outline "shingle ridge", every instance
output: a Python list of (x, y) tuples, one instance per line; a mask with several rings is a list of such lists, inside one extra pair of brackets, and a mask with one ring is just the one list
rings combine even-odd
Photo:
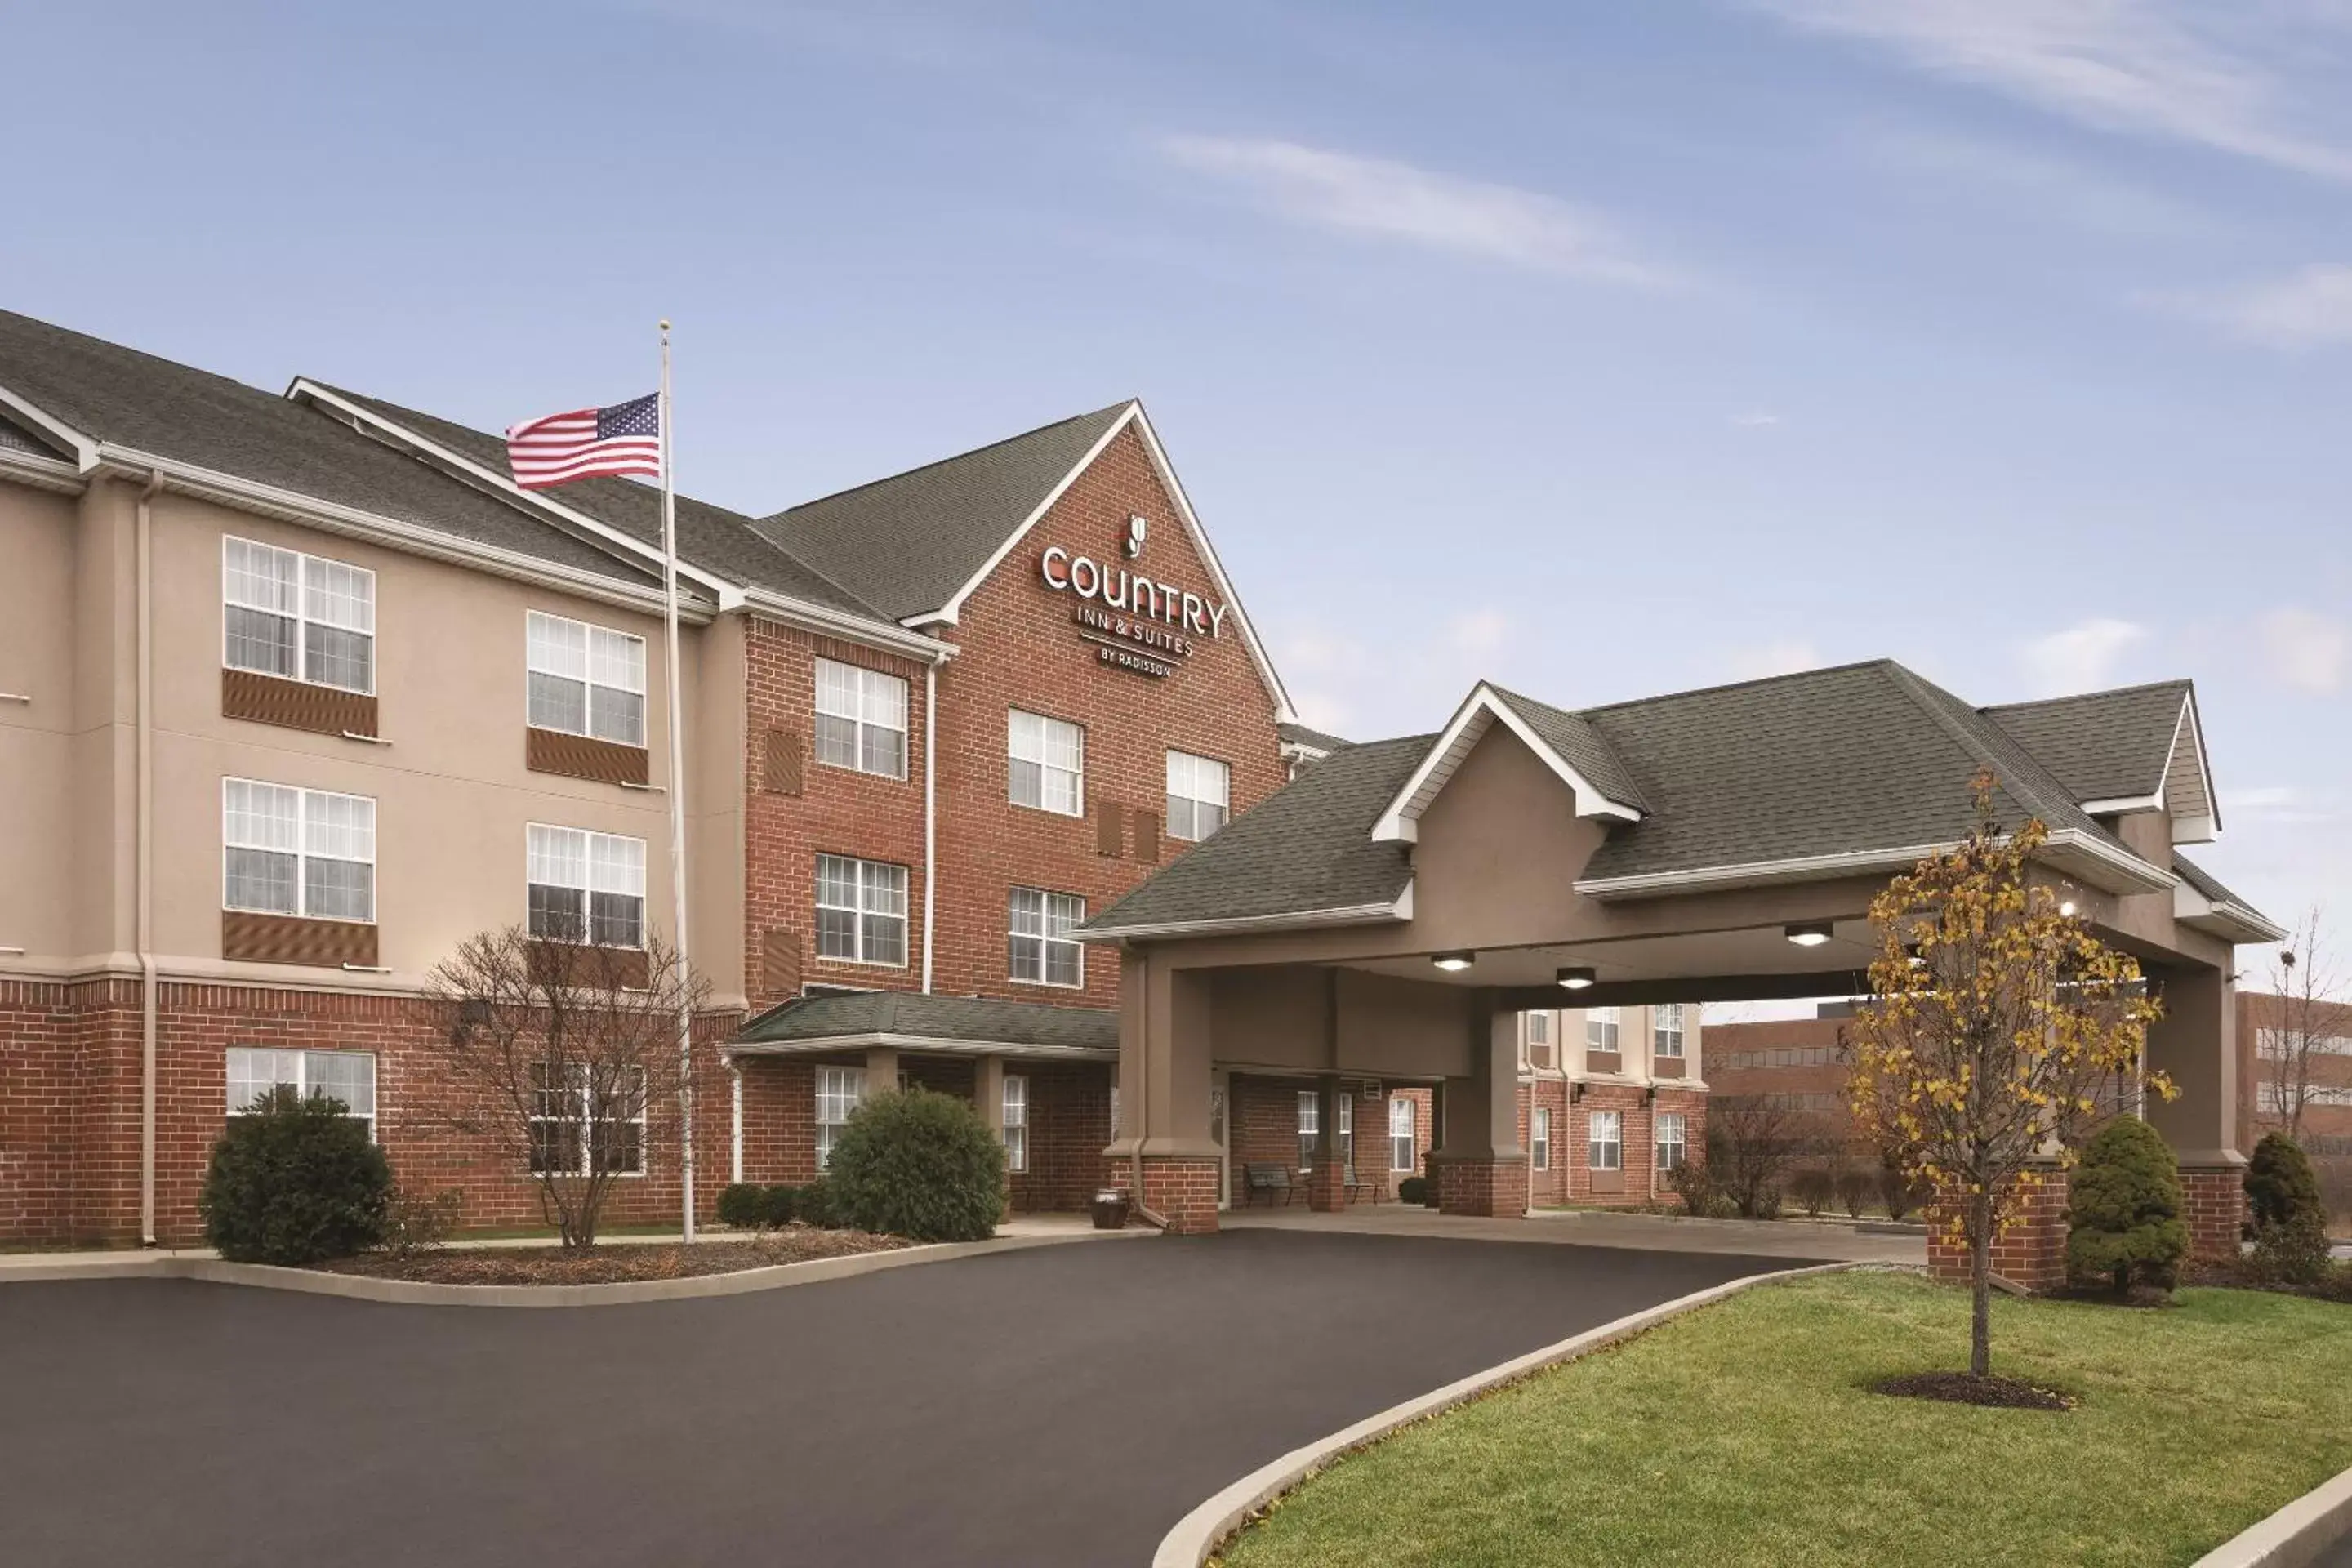
[(1977, 710), (1982, 713), (2009, 712), (2096, 699), (2133, 695), (2159, 690), (2193, 689), (2193, 678), (2179, 677), (2154, 680), (2125, 686), (1988, 705)]
[(1571, 710), (1559, 710), (1581, 719), (1675, 700), (1744, 689), (1794, 683), (1826, 676), (1877, 668), (1904, 668), (1895, 659), (1882, 657), (1878, 658), (1675, 690)]
[(1139, 401), (1131, 396), (1103, 407), (1051, 421), (1028, 430), (878, 478), (794, 503), (754, 520), (759, 522), (771, 523), (790, 519), (795, 512), (907, 479), (1007, 447), (1051, 431), (1120, 411)]
[(1895, 685), (1952, 738), (1971, 759), (1994, 773), (1999, 782), (2035, 816), (2046, 817), (2080, 813), (2076, 802), (2055, 774), (2022, 744), (1993, 726), (2030, 770), (2037, 771), (2042, 777), (2022, 777), (1995, 744), (1958, 715), (1994, 723), (1962, 700), (1890, 659), (1886, 671)]

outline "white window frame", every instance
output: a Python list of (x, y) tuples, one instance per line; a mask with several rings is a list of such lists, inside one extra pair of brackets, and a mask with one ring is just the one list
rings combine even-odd
[(1550, 1014), (1546, 1011), (1536, 1010), (1524, 1013), (1523, 1016), (1527, 1041), (1529, 1045), (1549, 1047), (1550, 1043), (1549, 1030)]
[(1313, 1170), (1313, 1155), (1319, 1135), (1319, 1092), (1313, 1089), (1297, 1090), (1298, 1170), (1303, 1173)]
[[(640, 750), (648, 749), (650, 705), (646, 695), (649, 668), (646, 639), (635, 634), (538, 610), (530, 610), (526, 620), (526, 724), (532, 728), (585, 737)], [(582, 719), (579, 726), (546, 721), (533, 705), (533, 677), (574, 682), (581, 687)], [(597, 729), (595, 694), (600, 689), (636, 699), (635, 739), (617, 733), (600, 733)], [(581, 635), (577, 667), (559, 669), (541, 647), (554, 639), (542, 636), (542, 628), (575, 628)]]
[(1027, 1076), (1008, 1074), (1003, 1077), (1002, 1121), (1008, 1173), (1025, 1173), (1028, 1170), (1029, 1100)]
[[(908, 922), (910, 872), (903, 865), (824, 852), (816, 857), (814, 909), (852, 914), (853, 955), (824, 952), (823, 919), (817, 920), (817, 956), (822, 962), (855, 963), (875, 967), (907, 968), (910, 950)], [(898, 959), (868, 958), (867, 920), (894, 920), (898, 923)], [(835, 880), (846, 879), (855, 889), (855, 904), (825, 903), (827, 861), (849, 868), (845, 879), (836, 871)], [(877, 879), (868, 873), (896, 872), (896, 913), (880, 907), (875, 900)]]
[(1658, 1059), (1681, 1060), (1685, 1058), (1686, 1030), (1685, 1014), (1682, 1004), (1663, 1004), (1654, 1005), (1651, 1010), (1653, 1057)]
[[(1171, 748), (1166, 754), (1166, 795), (1165, 829), (1170, 837), (1190, 842), (1203, 841), (1230, 821), (1230, 765), (1219, 760)], [(1204, 831), (1201, 830), (1202, 811), (1213, 806), (1217, 820)], [(1202, 787), (1213, 783), (1213, 796)], [(1190, 808), (1180, 816), (1179, 803)]]
[[(376, 1054), (365, 1051), (288, 1049), (258, 1047), (229, 1047), (225, 1055), (226, 1115), (231, 1119), (249, 1111), (254, 1100), (272, 1087), (287, 1084), (304, 1095), (333, 1098), (345, 1105), (344, 1115), (365, 1122), (370, 1142), (376, 1141), (379, 1114)], [(330, 1060), (365, 1063), (368, 1102), (363, 1111), (341, 1094), (331, 1095), (323, 1069)], [(242, 1096), (239, 1084), (247, 1086)]]
[[(376, 681), (375, 572), (328, 557), (315, 556), (235, 535), (222, 535), (223, 667), (364, 695), (374, 695)], [(231, 657), (228, 609), (233, 607), (280, 617), (293, 624), (293, 668), (290, 673), (236, 662)], [(363, 687), (326, 679), (312, 673), (309, 629), (313, 624), (366, 640), (368, 679)], [(275, 565), (279, 557), (293, 562), (291, 605), (274, 594), (270, 605), (232, 596), (231, 557), (237, 549), (263, 552), (263, 563)], [(343, 586), (365, 588), (363, 612), (355, 616), (336, 614), (338, 598), (360, 603), (356, 595), (336, 593), (338, 574), (348, 574)], [(283, 578), (273, 572), (270, 581), (282, 584)]]
[[(815, 731), (814, 755), (821, 765), (900, 780), (908, 778), (909, 686), (905, 679), (843, 661), (817, 657), (814, 663)], [(896, 767), (890, 770), (866, 766), (868, 732), (895, 736)], [(828, 757), (824, 720), (848, 723), (849, 761)], [(829, 676), (837, 689), (828, 690)]]
[(1533, 1169), (1539, 1172), (1549, 1171), (1550, 1167), (1551, 1132), (1550, 1108), (1537, 1105), (1530, 1110), (1530, 1144)]
[[(1086, 815), (1085, 764), (1085, 730), (1076, 723), (1018, 709), (1008, 710), (1008, 799), (1013, 805), (1081, 818)], [(1036, 769), (1037, 800), (1022, 799), (1020, 782), (1023, 775), (1014, 763), (1027, 764)], [(1076, 765), (1072, 768), (1052, 760), (1056, 740), (1066, 739)], [(1055, 804), (1059, 793), (1054, 786), (1056, 778), (1066, 779), (1068, 806)], [(1024, 737), (1024, 722), (1035, 726), (1034, 737)]]
[[(593, 1118), (590, 1062), (568, 1063), (578, 1081), (576, 1090), (533, 1088), (534, 1095), (575, 1093), (577, 1098), (572, 1116), (541, 1114), (535, 1100), (529, 1121), (534, 1130), (541, 1123), (562, 1124), (567, 1119), (583, 1131), (579, 1142), (579, 1163), (573, 1169), (552, 1171), (552, 1174), (586, 1176), (595, 1173), (593, 1167), (597, 1141), (593, 1131), (598, 1122), (635, 1127), (635, 1165), (606, 1171), (605, 1175), (623, 1178), (643, 1178), (648, 1172), (647, 1111), (651, 1098), (644, 1068), (630, 1068), (640, 1086), (635, 1115), (622, 1118)], [(538, 1141), (535, 1136), (525, 1164), (532, 1175), (538, 1175)], [(556, 1064), (536, 1063), (538, 1072), (548, 1072)]]
[(1588, 1050), (1615, 1053), (1620, 1049), (1621, 1009), (1615, 1006), (1598, 1006), (1586, 1009), (1585, 1017), (1586, 1047)]
[[(340, 794), (226, 775), (222, 784), (222, 906), (223, 910), (373, 926), (376, 914), (376, 802), (374, 797)], [(230, 852), (240, 849), (254, 853), (292, 856), (294, 862), (294, 909), (258, 908), (231, 901)], [(367, 867), (368, 907), (365, 918), (311, 913), (310, 864), (316, 860)], [(289, 795), (295, 801), (291, 843), (262, 842), (250, 833), (239, 839), (231, 805), (241, 791), (270, 792), (266, 797), (247, 796), (246, 818), (257, 817), (250, 806), (260, 797), (278, 805)], [(363, 854), (331, 854), (313, 847), (322, 837), (331, 840), (343, 831), (360, 835), (364, 842), (340, 847), (363, 849)], [(348, 803), (353, 821), (344, 825), (333, 822), (339, 803)]]
[[(646, 840), (549, 824), (532, 822), (526, 825), (526, 931), (537, 941), (565, 940), (530, 930), (530, 890), (541, 886), (575, 892), (581, 896), (582, 922), (579, 943), (645, 949), (649, 912), (646, 891)], [(599, 893), (610, 897), (634, 897), (637, 904), (638, 940), (633, 943), (594, 943), (594, 900)], [(567, 847), (577, 841), (577, 855), (565, 851), (564, 859), (575, 859), (581, 868), (581, 882), (541, 880), (534, 872), (554, 857), (541, 854), (539, 836), (544, 836), (551, 847), (558, 839)], [(633, 856), (634, 868), (626, 863)]]
[[(1611, 1173), (1622, 1172), (1623, 1164), (1623, 1112), (1617, 1110), (1594, 1110), (1588, 1113), (1587, 1142), (1589, 1171)], [(1605, 1122), (1612, 1135), (1604, 1140), (1598, 1135)], [(1600, 1157), (1604, 1150), (1608, 1156), (1605, 1162)]]
[(1681, 1167), (1687, 1160), (1687, 1126), (1684, 1112), (1658, 1112), (1654, 1132), (1654, 1158), (1658, 1170), (1669, 1172)]
[[(1085, 945), (1068, 934), (1086, 920), (1086, 900), (1078, 895), (1015, 886), (1008, 890), (1007, 924), (1008, 975), (1013, 983), (1065, 989), (1085, 988)], [(1075, 978), (1065, 981), (1051, 978), (1055, 950), (1066, 948), (1075, 966)], [(1034, 930), (1022, 930), (1028, 913), (1023, 907), (1024, 897), (1035, 900)]]
[(1389, 1117), (1391, 1170), (1416, 1173), (1419, 1166), (1417, 1145), (1417, 1113), (1413, 1101), (1403, 1096), (1394, 1096), (1390, 1100)]
[(820, 1065), (814, 1070), (815, 1145), (815, 1169), (821, 1173), (828, 1168), (833, 1149), (839, 1132), (866, 1097), (866, 1068)]

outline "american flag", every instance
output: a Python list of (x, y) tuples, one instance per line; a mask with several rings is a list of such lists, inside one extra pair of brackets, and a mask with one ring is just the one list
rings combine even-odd
[(516, 483), (526, 488), (548, 488), (594, 476), (636, 474), (660, 476), (659, 395), (651, 395), (615, 405), (570, 411), (517, 424), (506, 431), (510, 467)]

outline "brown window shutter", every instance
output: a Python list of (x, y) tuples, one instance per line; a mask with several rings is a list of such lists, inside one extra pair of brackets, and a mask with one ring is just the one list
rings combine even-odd
[(802, 736), (796, 730), (771, 728), (765, 732), (763, 788), (769, 793), (794, 795), (803, 794), (803, 753)]
[(1097, 811), (1097, 854), (1115, 858), (1122, 853), (1124, 841), (1123, 808), (1115, 802), (1104, 801), (1098, 804)]
[(1134, 859), (1146, 864), (1158, 864), (1160, 853), (1160, 824), (1158, 815), (1147, 812), (1134, 813)]
[(787, 997), (797, 993), (801, 984), (802, 953), (799, 932), (788, 928), (769, 928), (763, 932), (761, 956), (761, 979), (763, 990), (772, 994)]

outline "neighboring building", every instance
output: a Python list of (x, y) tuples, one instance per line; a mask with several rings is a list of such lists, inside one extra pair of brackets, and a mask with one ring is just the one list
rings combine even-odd
[(1815, 1017), (1716, 1024), (1708, 1028), (1708, 1084), (1717, 1097), (1757, 1098), (1780, 1109), (1813, 1120), (1825, 1141), (1845, 1143), (1850, 1157), (1875, 1160), (1875, 1152), (1855, 1139), (1845, 1091), (1847, 1072), (1841, 1059), (1842, 1030), (1852, 1011), (1850, 1003), (1822, 1004)]
[[(462, 1189), (466, 1226), (535, 1220), (533, 1184), (512, 1155), (423, 1122), (434, 1061), (410, 1004), (426, 973), (472, 931), (585, 914), (597, 938), (626, 948), (671, 925), (658, 491), (609, 478), (533, 493), (510, 484), (498, 437), (304, 378), (281, 395), (0, 312), (0, 764), (12, 808), (0, 818), (0, 1243), (188, 1241), (206, 1151), (238, 1104), (277, 1080), (330, 1090), (366, 1119), (404, 1182)], [(1016, 1206), (1073, 1205), (1102, 1183), (1113, 1122), (1119, 952), (1069, 941), (1071, 930), (1338, 742), (1296, 729), (1284, 690), (1139, 405), (1129, 401), (763, 518), (678, 498), (692, 950), (714, 990), (702, 1030), (739, 1068), (735, 1098), (699, 1107), (698, 1162), (705, 1206), (726, 1178), (804, 1179), (860, 1095), (899, 1078), (972, 1097), (1012, 1148)], [(670, 1107), (655, 1106), (622, 1156), (634, 1164), (618, 1218), (677, 1214), (679, 1141)]]

